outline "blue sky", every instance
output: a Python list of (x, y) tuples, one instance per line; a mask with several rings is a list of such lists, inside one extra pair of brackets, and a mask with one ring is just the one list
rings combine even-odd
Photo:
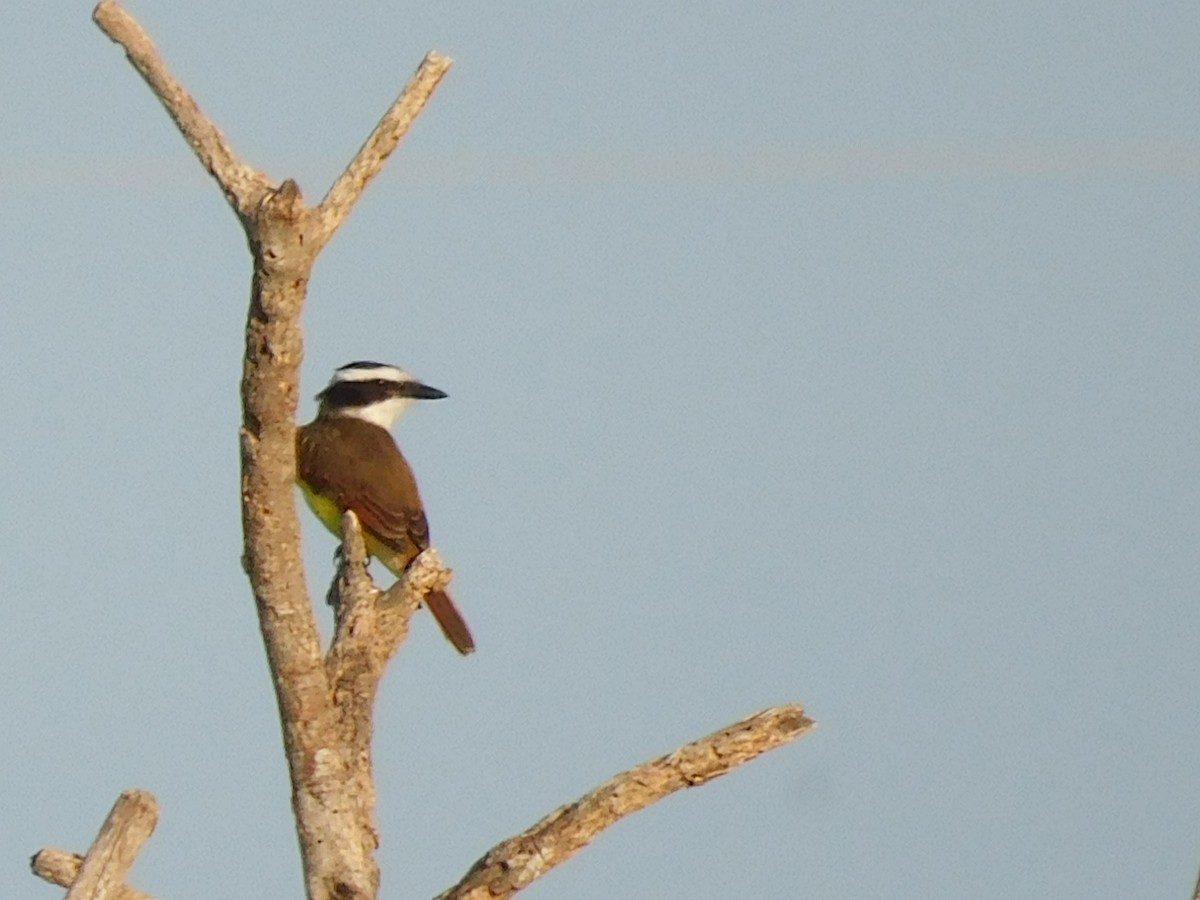
[[(450, 394), (397, 426), (480, 652), (463, 661), (423, 615), (384, 683), (376, 718), (384, 897), (432, 896), (489, 847), (620, 771), (770, 704), (803, 702), (821, 727), (795, 744), (625, 821), (528, 891), (531, 897), (1185, 897), (1198, 868), (1200, 504), (1195, 462), (1200, 436), (1200, 105), (1200, 7), (1188, 3), (838, 4), (390, 4), (141, 2), (131, 6), (179, 77), (247, 161), (319, 199), (429, 48), (458, 60), (424, 116), (317, 263), (306, 312), (305, 398), (342, 362), (365, 358), (401, 364)], [(9, 607), (0, 652), (5, 662), (2, 881), (22, 885), (28, 854), (46, 844), (84, 850), (120, 789), (152, 790), (164, 812), (132, 880), (157, 897), (296, 896), (301, 888), (276, 716), (239, 549), (236, 391), (250, 267), (240, 227), (148, 91), (80, 5), (18, 2), (0, 39), (0, 200), (8, 214), (0, 231), (0, 376), (7, 387), (0, 455), (9, 467), (0, 585)], [(331, 573), (332, 540), (306, 517), (306, 562), (319, 599)]]

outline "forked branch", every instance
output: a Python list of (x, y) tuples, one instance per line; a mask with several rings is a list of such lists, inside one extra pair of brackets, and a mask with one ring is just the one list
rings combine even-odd
[(336, 598), (335, 620), (335, 637), (325, 660), (328, 677), (345, 715), (353, 715), (361, 720), (360, 729), (369, 727), (374, 698), (386, 663), (407, 637), (411, 618), (431, 590), (447, 588), (453, 573), (443, 565), (440, 556), (434, 548), (427, 548), (412, 561), (404, 577), (385, 592), (376, 587), (366, 570), (368, 559), (358, 518), (352, 510), (343, 513), (341, 562), (330, 594)]
[[(93, 20), (110, 39), (124, 47), (129, 62), (137, 69), (167, 111), (203, 165), (220, 186), (228, 201), (249, 231), (262, 201), (275, 187), (267, 176), (239, 159), (225, 137), (169, 71), (147, 33), (133, 17), (114, 0), (103, 0), (94, 8)], [(454, 62), (448, 57), (431, 50), (412, 77), (313, 213), (314, 222), (309, 237), (315, 243), (314, 256), (336, 232), (368, 185), (381, 170)]]

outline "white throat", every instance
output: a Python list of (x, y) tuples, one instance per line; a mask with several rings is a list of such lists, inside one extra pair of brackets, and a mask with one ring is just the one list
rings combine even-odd
[(365, 406), (342, 408), (336, 411), (336, 415), (354, 417), (378, 426), (389, 431), (394, 424), (415, 401), (412, 397), (394, 397)]

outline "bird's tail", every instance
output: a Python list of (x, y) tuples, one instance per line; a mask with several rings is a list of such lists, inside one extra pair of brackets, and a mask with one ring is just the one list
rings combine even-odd
[(470, 631), (463, 617), (447, 593), (442, 590), (432, 590), (425, 597), (425, 602), (445, 636), (460, 653), (464, 655), (474, 652), (475, 644)]

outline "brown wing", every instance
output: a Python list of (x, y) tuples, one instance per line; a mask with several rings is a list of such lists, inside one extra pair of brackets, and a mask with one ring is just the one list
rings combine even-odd
[(409, 466), (389, 433), (376, 425), (349, 417), (330, 417), (318, 419), (298, 431), (298, 475), (313, 491), (336, 502), (339, 508), (354, 510), (367, 533), (400, 557), (395, 561), (403, 570), (420, 551), (429, 546), (429, 531), (416, 483)]

